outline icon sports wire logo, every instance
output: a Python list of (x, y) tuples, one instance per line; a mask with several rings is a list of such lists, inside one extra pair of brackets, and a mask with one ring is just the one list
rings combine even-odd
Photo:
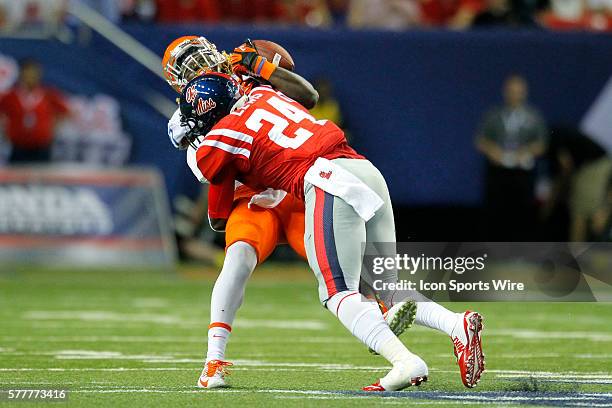
[(419, 271), (451, 271), (457, 274), (462, 274), (467, 271), (482, 271), (485, 267), (485, 262), (487, 254), (477, 257), (468, 256), (466, 257), (456, 257), (426, 256), (423, 254), (417, 257), (413, 257), (406, 254), (398, 254), (394, 256), (372, 257), (372, 272), (375, 274), (380, 274), (390, 270), (404, 271), (408, 272), (412, 275)]

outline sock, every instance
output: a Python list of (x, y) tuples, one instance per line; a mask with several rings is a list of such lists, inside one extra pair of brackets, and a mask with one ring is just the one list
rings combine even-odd
[(432, 301), (425, 301), (423, 302), (417, 302), (416, 318), (415, 323), (419, 325), (427, 327), (441, 331), (452, 337), (453, 331), (459, 320), (460, 316), (456, 313), (452, 312), (444, 307)]
[(209, 326), (208, 335), (208, 346), (206, 360), (207, 362), (211, 360), (224, 360), (226, 347), (231, 331), (231, 326), (221, 322), (214, 322)]
[(416, 324), (441, 331), (452, 337), (453, 331), (457, 323), (461, 321), (461, 315), (451, 311), (431, 300), (426, 297), (418, 291), (402, 291), (396, 293), (396, 303), (401, 300), (403, 301), (412, 300), (416, 302), (417, 306), (415, 322)]
[(247, 281), (257, 264), (257, 255), (255, 250), (251, 245), (244, 242), (238, 241), (227, 248), (223, 267), (215, 283), (211, 297), (211, 323), (209, 327), (207, 361), (213, 359), (224, 360), (226, 346), (237, 311), (242, 303)]
[[(384, 319), (376, 302), (370, 301), (357, 292), (349, 291), (345, 291), (336, 294), (329, 299), (326, 306), (342, 323), (351, 333), (369, 347), (384, 357), (393, 364), (392, 357), (394, 361), (405, 358), (411, 354), (392, 332)], [(392, 346), (387, 346), (387, 344), (392, 344)]]

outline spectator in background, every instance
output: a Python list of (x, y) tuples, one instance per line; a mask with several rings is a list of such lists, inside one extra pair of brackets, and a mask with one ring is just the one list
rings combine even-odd
[(514, 27), (523, 26), (537, 26), (534, 16), (538, 9), (544, 6), (540, 0), (486, 0), (486, 8), (476, 15), (473, 22), (473, 27), (489, 27), (510, 26)]
[(353, 28), (361, 29), (366, 28), (374, 29), (376, 28), (400, 30), (407, 29), (419, 25), (420, 17), (420, 12), (418, 4), (416, 0), (351, 0), (348, 15), (348, 24)]
[(456, 29), (463, 29), (469, 27), (472, 23), (476, 15), (484, 8), (485, 0), (420, 0), (421, 23), (424, 25), (438, 27), (446, 27)]
[(285, 2), (281, 0), (225, 0), (219, 2), (220, 12), (224, 21), (235, 22), (252, 22), (256, 23), (279, 22), (290, 20), (290, 14), (285, 6)]
[(333, 94), (333, 87), (329, 80), (325, 78), (319, 78), (314, 82), (314, 86), (317, 90), (319, 94), (319, 98), (317, 104), (309, 111), (316, 119), (321, 120), (323, 119), (332, 121), (340, 126), (342, 123), (342, 116), (340, 106), (337, 100)]
[(590, 239), (597, 241), (612, 242), (612, 178), (610, 178), (607, 183), (604, 195), (604, 199), (592, 218)]
[(475, 16), (472, 26), (475, 27), (485, 27), (509, 25), (515, 25), (515, 19), (508, 0), (487, 0), (486, 8)]
[(314, 82), (314, 86), (317, 90), (319, 94), (319, 98), (317, 103), (314, 108), (309, 111), (316, 119), (321, 120), (323, 119), (332, 121), (345, 130), (340, 104), (334, 96), (332, 84), (325, 78), (320, 78)]
[(64, 18), (67, 2), (67, 0), (0, 0), (0, 29), (9, 30), (17, 30), (23, 28), (29, 28), (48, 25), (53, 26), (58, 24)]
[(285, 7), (287, 15), (286, 21), (290, 23), (306, 25), (312, 27), (327, 27), (336, 24), (343, 24), (346, 16), (346, 9), (348, 6), (348, 0), (301, 0), (295, 1), (285, 0)]
[(543, 14), (541, 21), (545, 27), (555, 30), (579, 30), (602, 31), (612, 31), (612, 3), (606, 0), (571, 1), (567, 0), (551, 0), (551, 7), (549, 11)]
[(121, 7), (120, 0), (69, 0), (73, 2), (77, 1), (86, 5), (93, 9), (102, 15), (107, 19), (114, 23), (119, 23), (121, 16)]
[(120, 0), (120, 10), (123, 22), (131, 20), (149, 22), (155, 18), (157, 8), (155, 0)]
[(485, 116), (477, 136), (476, 143), (477, 149), (487, 157), (486, 186), (486, 220), (489, 240), (507, 241), (531, 239), (536, 218), (535, 195), (535, 160), (545, 152), (547, 144), (547, 129), (544, 121), (538, 112), (527, 104), (528, 86), (524, 78), (513, 74), (504, 82), (504, 106), (492, 109)]
[(517, 18), (522, 24), (535, 25), (539, 25), (538, 16), (544, 11), (548, 9), (549, 5), (549, 0), (511, 0), (511, 5), (514, 13)]
[[(596, 142), (573, 127), (558, 127), (553, 129), (554, 138), (550, 147), (553, 169), (556, 175), (553, 186), (553, 193), (547, 205), (548, 213), (552, 215), (559, 214), (559, 209), (567, 211), (569, 224), (569, 235), (558, 237), (562, 240), (585, 241), (590, 238), (590, 225), (598, 209), (605, 201), (606, 190), (612, 169), (612, 162), (603, 148)], [(553, 219), (551, 225), (559, 224)]]
[(29, 58), (20, 62), (20, 72), (17, 84), (8, 92), (0, 98), (0, 114), (5, 120), (5, 132), (13, 149), (9, 161), (13, 163), (22, 162), (49, 162), (51, 146), (57, 121), (68, 114), (68, 108), (60, 93), (54, 89), (42, 85), (42, 66), (36, 61)]
[(221, 5), (231, 3), (235, 1), (229, 0), (222, 2), (215, 0), (157, 0), (157, 21), (163, 23), (177, 23), (200, 22), (217, 22), (221, 20), (222, 16)]
[(346, 21), (348, 14), (350, 0), (326, 0), (326, 4), (327, 8), (332, 24), (340, 26), (346, 25)]

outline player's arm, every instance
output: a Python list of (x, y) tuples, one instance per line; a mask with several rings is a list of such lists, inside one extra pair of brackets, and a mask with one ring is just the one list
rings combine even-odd
[(319, 95), (318, 93), (309, 81), (297, 74), (281, 67), (275, 67), (275, 68), (268, 80), (272, 86), (280, 91), (284, 94), (298, 102), (309, 110), (314, 107), (318, 101)]
[(264, 57), (259, 55), (249, 39), (247, 42), (234, 50), (234, 52), (230, 57), (232, 68), (236, 74), (241, 74), (247, 72), (255, 76), (263, 79), (269, 82), (272, 86), (309, 109), (315, 106), (319, 97), (318, 93), (308, 81), (299, 75), (283, 68), (277, 66), (270, 62)]
[(200, 144), (197, 148), (190, 146), (187, 152), (187, 161), (194, 175), (203, 183), (210, 183), (208, 213), (211, 226), (215, 231), (224, 230), (226, 222), (231, 210), (234, 192), (234, 181), (238, 172), (248, 170), (250, 153), (250, 142), (222, 135), (224, 129), (213, 129)]
[(211, 228), (216, 231), (224, 231), (232, 209), (234, 194), (234, 173), (226, 175), (218, 181), (218, 183), (210, 185), (208, 195), (209, 195), (208, 204), (208, 217)]

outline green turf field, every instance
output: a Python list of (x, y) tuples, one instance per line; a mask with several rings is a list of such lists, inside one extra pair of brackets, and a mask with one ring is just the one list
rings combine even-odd
[[(404, 405), (451, 406), (483, 404), (612, 407), (612, 304), (487, 303), (470, 305), (485, 315), (484, 343), (488, 370), (476, 390), (465, 390), (461, 384), (448, 337), (416, 326), (402, 337), (411, 350), (421, 355), (430, 365), (430, 381), (421, 387), (380, 395), (359, 393), (360, 387), (376, 380), (387, 371), (384, 359), (370, 355), (317, 301), (315, 283), (303, 266), (272, 265), (257, 271), (248, 289), (245, 304), (234, 327), (227, 355), (235, 364), (230, 379), (233, 387), (222, 391), (206, 391), (195, 388), (204, 355), (208, 317), (208, 297), (214, 275), (212, 270), (203, 275), (130, 272), (3, 271), (0, 276), (0, 388), (69, 388), (69, 405), (92, 406), (213, 406), (349, 406)], [(452, 303), (453, 310), (462, 311), (469, 305)]]

